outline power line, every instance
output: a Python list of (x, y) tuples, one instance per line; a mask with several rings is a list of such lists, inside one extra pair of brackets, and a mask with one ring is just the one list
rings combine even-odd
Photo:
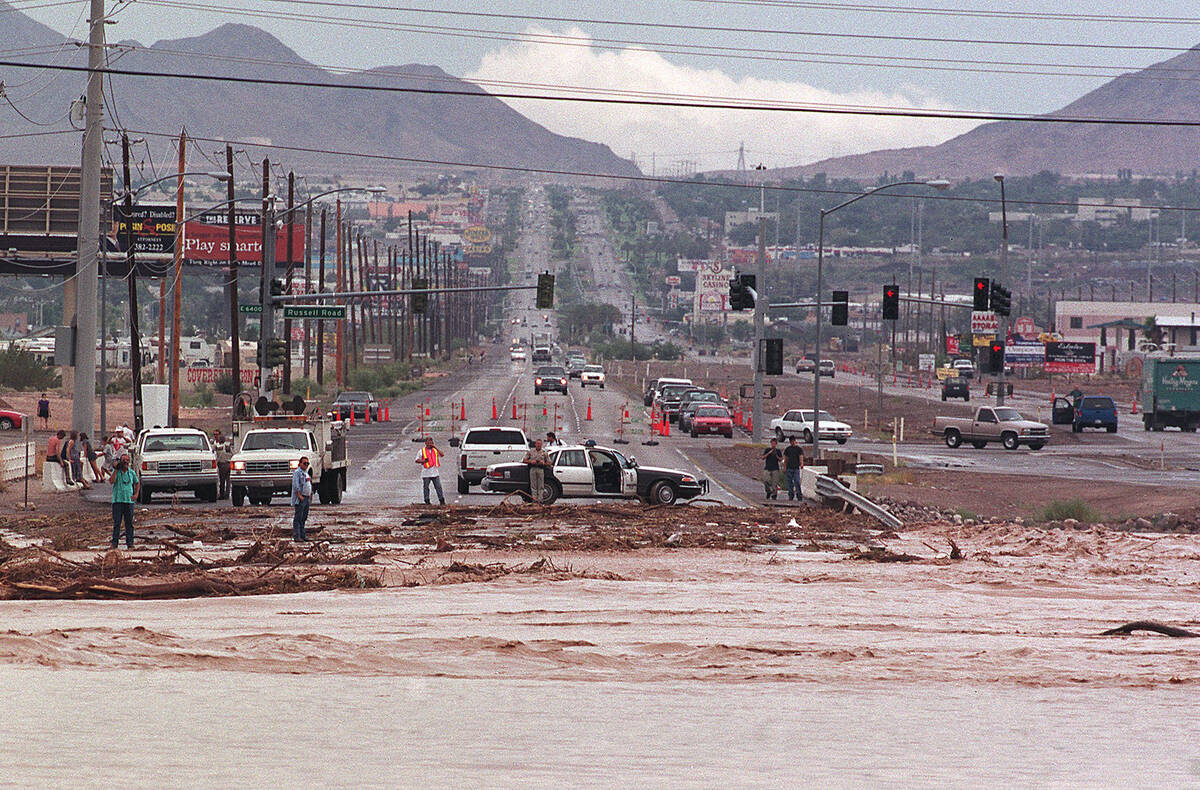
[[(105, 74), (244, 84), (250, 84), (392, 93), (580, 103), (588, 104), (646, 106), (670, 108), (707, 109), (793, 113), (964, 120), (1028, 122), (1035, 123), (1200, 128), (1200, 120), (1097, 117), (894, 107), (874, 105), (836, 105), (818, 102), (769, 103), (765, 100), (710, 101), (502, 92), (487, 92), (480, 90), (371, 85), (307, 80), (190, 74), (104, 67), (94, 71)], [(0, 60), (0, 66), (79, 72), (89, 72), (89, 67), (54, 64), (27, 63)]]
[[(751, 192), (761, 189), (784, 193), (806, 193), (848, 196), (863, 194), (858, 191), (764, 184), (751, 185), (654, 176), (617, 174), (539, 167), (417, 158), (273, 143), (260, 143), (188, 135), (191, 140), (304, 153), (453, 168), (491, 170), (516, 173), (614, 180), (630, 182), (745, 189)], [(897, 197), (905, 197), (958, 202), (1000, 204), (999, 198), (954, 196), (937, 193), (930, 194), (892, 193)], [(1070, 207), (1107, 204), (1097, 203), (1037, 200), (1008, 197), (1007, 203), (1036, 206)], [(1200, 212), (1200, 206), (1143, 205), (1138, 207), (1163, 211)], [(133, 129), (126, 131), (139, 135), (171, 139), (175, 134)]]
[(822, 2), (818, 0), (685, 0), (689, 2), (723, 6), (738, 6), (864, 12), (871, 13), (1007, 19), (1135, 24), (1200, 25), (1200, 17), (1169, 17), (1029, 11), (1002, 11), (989, 9), (969, 8), (959, 9), (916, 6), (912, 7), (877, 4)]

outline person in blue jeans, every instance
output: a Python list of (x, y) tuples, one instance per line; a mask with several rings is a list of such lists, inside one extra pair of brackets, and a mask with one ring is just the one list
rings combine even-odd
[(783, 453), (785, 461), (785, 471), (789, 500), (797, 500), (802, 498), (800, 482), (801, 472), (804, 465), (803, 448), (797, 444), (796, 438), (792, 436), (789, 440), (789, 444)]
[(113, 527), (111, 547), (115, 549), (119, 543), (122, 521), (125, 526), (125, 537), (127, 549), (132, 549), (134, 544), (133, 521), (134, 504), (140, 492), (140, 482), (136, 473), (130, 466), (130, 454), (122, 453), (110, 477), (112, 485), (112, 503)]
[(293, 472), (291, 491), (291, 503), (294, 507), (293, 528), (293, 541), (298, 542), (307, 542), (305, 528), (311, 502), (313, 490), (311, 479), (309, 475), (309, 460), (306, 456), (299, 460), (298, 468)]

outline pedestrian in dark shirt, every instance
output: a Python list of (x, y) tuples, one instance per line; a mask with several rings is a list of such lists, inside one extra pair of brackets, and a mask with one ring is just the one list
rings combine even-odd
[(801, 471), (804, 465), (803, 448), (797, 444), (796, 438), (792, 436), (789, 440), (789, 445), (783, 452), (785, 459), (785, 473), (789, 500), (797, 500), (801, 498), (800, 485)]
[(784, 456), (778, 448), (778, 443), (777, 439), (771, 439), (769, 448), (765, 449), (761, 457), (764, 462), (764, 467), (762, 480), (764, 485), (766, 499), (777, 499), (779, 490), (782, 484), (780, 468), (780, 464)]
[(42, 422), (43, 429), (48, 429), (48, 421), (51, 415), (50, 408), (50, 402), (46, 393), (42, 393), (37, 403), (37, 416)]

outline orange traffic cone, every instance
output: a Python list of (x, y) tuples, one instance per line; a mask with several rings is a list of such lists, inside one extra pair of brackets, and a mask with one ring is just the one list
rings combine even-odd
[(492, 401), (492, 420), (494, 421), (498, 419), (498, 414), (496, 402), (495, 398), (493, 396)]
[(592, 421), (592, 409), (591, 398), (589, 398), (587, 408), (586, 414), (585, 421)]
[(662, 419), (663, 436), (670, 437), (670, 423), (669, 416), (664, 412)]
[(1138, 415), (1138, 403), (1136, 397), (1132, 400), (1132, 404), (1131, 415)]
[(369, 404), (364, 411), (364, 424), (370, 424), (370, 419)]
[(461, 422), (466, 420), (465, 409), (465, 398), (460, 404), (460, 414), (459, 418)]
[(517, 403), (515, 396), (512, 402), (512, 419), (515, 420), (518, 418)]
[(355, 425), (355, 421), (353, 409), (351, 407), (350, 414), (350, 425), (353, 426)]
[(390, 422), (390, 406), (383, 406), (383, 422)]
[(753, 418), (751, 417), (747, 419), (747, 426), (746, 428), (747, 432), (753, 435)]

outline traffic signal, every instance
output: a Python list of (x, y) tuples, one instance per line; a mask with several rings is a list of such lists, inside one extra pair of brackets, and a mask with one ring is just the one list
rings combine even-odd
[(998, 374), (1002, 372), (1004, 367), (1005, 346), (1002, 341), (997, 340), (991, 342), (988, 346), (983, 349), (980, 360), (980, 364), (981, 372), (987, 374)]
[(833, 291), (832, 298), (831, 325), (836, 326), (848, 326), (848, 291), (843, 290)]
[[(281, 339), (269, 339), (265, 345), (260, 341), (256, 354), (256, 359), (259, 365), (269, 368), (279, 367), (286, 361), (289, 351), (288, 343)], [(265, 350), (265, 365), (264, 362), (264, 348)]]
[(889, 320), (895, 321), (899, 319), (899, 295), (898, 286), (894, 285), (885, 286), (882, 305), (882, 319)]
[(990, 308), (990, 282), (989, 278), (974, 278), (973, 303), (973, 311), (988, 311)]
[(276, 278), (271, 280), (270, 285), (270, 292), (271, 296), (280, 296), (284, 295), (286, 286), (283, 279)]
[(553, 308), (555, 275), (547, 273), (538, 274), (536, 297), (536, 309), (548, 309)]
[(760, 364), (764, 373), (768, 375), (783, 375), (783, 338), (764, 338), (761, 342), (761, 352), (762, 358)]
[[(424, 293), (416, 293), (411, 295), (411, 308), (413, 313), (422, 315), (426, 313), (428, 304), (428, 295)], [(415, 290), (426, 289), (430, 286), (427, 278), (419, 277), (414, 277), (411, 284), (411, 288)]]
[(1011, 292), (996, 282), (992, 282), (990, 291), (991, 309), (999, 316), (1009, 316), (1011, 313)]
[(737, 311), (755, 308), (756, 275), (738, 274), (730, 281), (729, 293), (730, 309)]

